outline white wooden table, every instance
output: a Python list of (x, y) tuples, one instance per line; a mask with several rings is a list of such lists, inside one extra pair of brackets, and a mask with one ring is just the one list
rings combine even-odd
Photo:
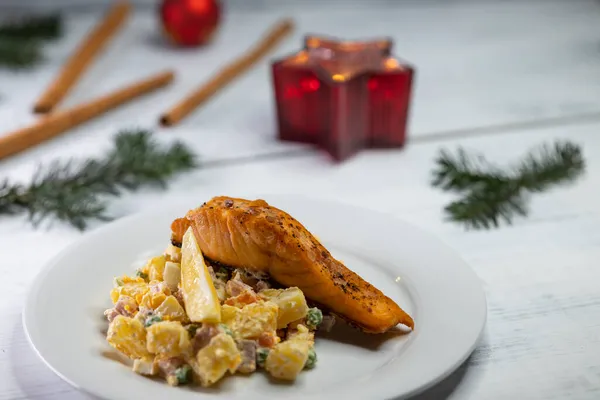
[[(439, 235), (469, 262), (484, 282), (489, 301), (489, 316), (485, 336), (474, 354), (453, 376), (416, 399), (596, 399), (600, 398), (600, 218), (600, 46), (600, 3), (592, 1), (469, 2), (465, 1), (404, 4), (378, 1), (366, 8), (356, 4), (341, 11), (325, 1), (318, 6), (284, 5), (255, 12), (232, 10), (214, 46), (203, 51), (180, 53), (161, 46), (151, 12), (140, 12), (65, 103), (74, 104), (162, 68), (175, 67), (180, 75), (176, 85), (111, 113), (49, 143), (0, 163), (0, 176), (26, 182), (38, 162), (63, 157), (99, 154), (117, 129), (139, 125), (152, 128), (160, 111), (251, 43), (276, 17), (293, 14), (299, 24), (298, 34), (278, 50), (279, 56), (299, 47), (301, 33), (309, 31), (356, 37), (390, 34), (397, 40), (397, 54), (413, 62), (419, 70), (409, 144), (403, 151), (365, 152), (342, 164), (333, 166), (325, 156), (305, 147), (274, 141), (273, 111), (267, 61), (226, 89), (219, 97), (174, 129), (159, 130), (165, 141), (179, 137), (199, 152), (205, 167), (175, 180), (168, 192), (143, 191), (113, 202), (112, 215), (124, 215), (181, 197), (197, 196), (199, 203), (205, 200), (203, 193), (238, 195), (257, 193), (305, 193), (385, 210)], [(429, 181), (434, 158), (441, 147), (454, 148), (459, 145), (482, 152), (493, 161), (508, 162), (525, 153), (531, 146), (557, 138), (568, 139), (582, 144), (589, 172), (575, 185), (534, 197), (530, 217), (494, 231), (468, 232), (443, 220), (442, 207), (453, 197), (430, 188)], [(34, 354), (23, 335), (21, 310), (28, 285), (46, 261), (81, 235), (62, 224), (34, 231), (23, 218), (0, 218), (0, 273), (4, 280), (0, 294), (0, 399), (89, 399), (56, 377)], [(31, 122), (30, 106), (85, 30), (94, 23), (93, 13), (69, 18), (67, 38), (48, 49), (48, 63), (35, 71), (18, 74), (0, 73), (0, 132)]]

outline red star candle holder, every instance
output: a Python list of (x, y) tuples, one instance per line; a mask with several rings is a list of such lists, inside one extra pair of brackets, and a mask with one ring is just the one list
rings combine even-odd
[(272, 66), (277, 113), (279, 136), (281, 140), (316, 144), (325, 149), (337, 162), (346, 159), (363, 148), (388, 148), (401, 147), (405, 144), (408, 115), (414, 69), (391, 55), (393, 43), (389, 38), (362, 42), (348, 42), (324, 37), (306, 36), (303, 50), (283, 59), (275, 61)]

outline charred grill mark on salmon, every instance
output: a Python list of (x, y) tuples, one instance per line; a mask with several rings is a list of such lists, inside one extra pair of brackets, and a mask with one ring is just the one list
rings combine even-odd
[(189, 211), (184, 218), (175, 219), (172, 224), (172, 243), (180, 243), (187, 228), (191, 226), (202, 251), (207, 258), (232, 267), (266, 272), (278, 283), (285, 286), (297, 286), (304, 292), (307, 298), (325, 306), (333, 312), (366, 332), (373, 333), (383, 333), (399, 324), (414, 328), (414, 320), (392, 300), (334, 258), (326, 248), (299, 222), (285, 212), (269, 205), (263, 200), (249, 200), (226, 197), (215, 197), (198, 208)]

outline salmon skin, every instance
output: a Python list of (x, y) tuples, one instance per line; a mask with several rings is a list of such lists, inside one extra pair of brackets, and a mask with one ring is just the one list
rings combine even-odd
[(269, 205), (263, 200), (248, 200), (221, 196), (212, 199), (201, 206), (188, 212), (185, 217), (173, 220), (171, 241), (175, 245), (180, 244), (186, 230), (191, 226), (203, 254), (209, 259), (232, 267), (268, 273), (273, 280), (284, 286), (300, 288), (308, 299), (320, 304), (366, 333), (383, 333), (400, 324), (414, 329), (414, 320), (392, 300), (334, 258), (326, 248), (299, 222), (283, 211)]

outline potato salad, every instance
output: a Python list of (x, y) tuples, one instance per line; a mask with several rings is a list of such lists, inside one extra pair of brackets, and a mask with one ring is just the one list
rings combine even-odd
[(180, 248), (170, 245), (163, 254), (153, 258), (133, 275), (116, 277), (110, 295), (114, 307), (104, 311), (109, 324), (106, 339), (113, 348), (131, 360), (133, 371), (141, 375), (161, 377), (172, 386), (194, 383), (209, 387), (229, 374), (248, 374), (262, 370), (277, 379), (292, 381), (304, 370), (314, 368), (317, 361), (315, 349), (315, 330), (330, 329), (334, 321), (332, 316), (325, 315), (317, 307), (310, 307), (302, 291), (296, 287), (280, 288), (267, 277), (205, 261), (192, 231), (188, 228)]

